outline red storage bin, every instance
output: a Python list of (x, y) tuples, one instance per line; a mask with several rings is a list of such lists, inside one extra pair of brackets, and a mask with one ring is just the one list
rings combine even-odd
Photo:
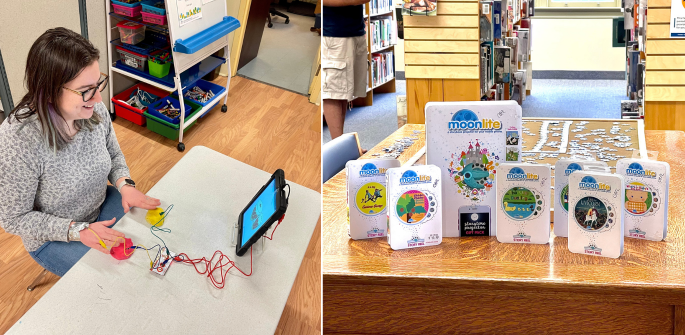
[(164, 15), (159, 15), (151, 13), (145, 12), (143, 10), (142, 15), (143, 22), (160, 25), (162, 25), (166, 24), (166, 16)]
[(116, 95), (111, 99), (115, 106), (115, 111), (116, 115), (121, 117), (134, 123), (141, 126), (145, 126), (146, 122), (146, 118), (142, 115), (148, 108), (140, 109), (136, 108), (125, 103), (129, 99), (132, 92), (139, 88), (142, 90), (154, 95), (161, 99), (169, 96), (168, 92), (144, 83), (139, 83)]
[(114, 13), (117, 14), (126, 16), (131, 17), (135, 17), (141, 14), (142, 6), (138, 5), (134, 7), (128, 7), (112, 3)]

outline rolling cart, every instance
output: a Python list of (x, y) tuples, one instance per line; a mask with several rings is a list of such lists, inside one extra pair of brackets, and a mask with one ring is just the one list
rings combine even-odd
[[(183, 140), (184, 129), (194, 124), (196, 120), (215, 107), (223, 97), (222, 113), (227, 111), (226, 104), (230, 82), (230, 52), (228, 34), (241, 26), (239, 21), (232, 17), (226, 16), (226, 2), (217, 0), (200, 5), (202, 17), (181, 25), (180, 15), (176, 0), (164, 0), (165, 8), (157, 10), (156, 17), (165, 16), (166, 20), (156, 21), (167, 23), (162, 26), (144, 21), (140, 10), (121, 11), (122, 2), (106, 0), (107, 7), (110, 12), (107, 18), (107, 30), (110, 86), (110, 98), (125, 90), (121, 85), (117, 85), (117, 80), (125, 81), (119, 75), (148, 84), (168, 92), (175, 92), (179, 97), (183, 97), (184, 90), (192, 88), (203, 77), (226, 62), (229, 74), (225, 89), (201, 106), (201, 110), (186, 118), (182, 114), (179, 120), (177, 149), (182, 152), (186, 149)], [(173, 62), (172, 69), (167, 76), (160, 78), (150, 75), (146, 67), (138, 67), (128, 59), (122, 58), (121, 47), (127, 49), (131, 54), (144, 57), (157, 49), (162, 45), (160, 36), (168, 36), (171, 58)], [(123, 43), (117, 24), (127, 21), (143, 25), (146, 31), (146, 41), (133, 45)], [(114, 104), (110, 101), (111, 118), (115, 120)], [(213, 55), (223, 48), (225, 58)], [(184, 99), (180, 98), (180, 110), (186, 110)], [(150, 8), (151, 0), (141, 2)]]

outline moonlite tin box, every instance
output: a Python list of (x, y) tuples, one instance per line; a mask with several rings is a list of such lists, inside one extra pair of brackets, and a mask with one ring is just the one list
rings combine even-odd
[(387, 236), (386, 202), (387, 198), (385, 173), (388, 168), (400, 167), (401, 163), (395, 159), (367, 159), (363, 160), (350, 160), (346, 165), (347, 182), (348, 228), (349, 235), (353, 240)]
[(391, 168), (387, 170), (388, 208), (387, 214), (388, 230), (388, 244), (395, 250), (428, 246), (440, 244), (443, 236), (442, 229), (441, 173), (439, 168), (433, 165), (425, 165), (402, 168)]
[(504, 163), (499, 166), (499, 173), (497, 173), (497, 206), (496, 215), (497, 225), (496, 229), (497, 240), (502, 243), (521, 243), (544, 244), (549, 243), (550, 230), (551, 182), (551, 167), (547, 164)]
[(487, 235), (495, 236), (496, 226), (494, 218), (496, 202), (495, 186), (499, 163), (520, 162), (521, 144), (522, 111), (515, 101), (488, 101), (484, 102), (429, 102), (426, 106), (426, 131), (427, 163), (440, 167), (443, 186), (443, 199), (447, 205), (443, 207), (443, 232), (446, 237), (460, 237), (460, 209), (475, 207), (483, 208), (482, 212), (490, 217)]
[(624, 178), (620, 175), (601, 172), (577, 171), (570, 174), (569, 179), (569, 206), (568, 247), (571, 252), (582, 254), (615, 258), (620, 257), (623, 252), (624, 240), (624, 203), (625, 191)]
[(554, 207), (554, 235), (562, 237), (568, 237), (568, 211), (569, 189), (569, 177), (571, 173), (584, 170), (589, 166), (607, 167), (606, 163), (602, 161), (592, 161), (581, 159), (559, 159), (555, 165), (555, 179), (554, 196), (555, 202)]
[(620, 159), (616, 165), (617, 173), (623, 175), (625, 179), (625, 228), (624, 235), (628, 237), (658, 241), (665, 239), (667, 235), (668, 197), (668, 192), (670, 177), (670, 167), (668, 163), (653, 160), (631, 159)]

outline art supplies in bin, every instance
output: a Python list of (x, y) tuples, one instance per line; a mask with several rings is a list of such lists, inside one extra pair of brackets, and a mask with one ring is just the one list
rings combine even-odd
[(137, 44), (145, 39), (145, 31), (146, 27), (142, 24), (134, 22), (128, 21), (123, 21), (116, 24), (120, 34), (120, 39), (123, 43), (132, 44)]
[[(149, 108), (144, 114), (147, 119), (147, 129), (148, 129), (169, 139), (174, 141), (178, 139), (180, 126), (178, 123), (174, 123), (168, 122), (152, 114), (153, 109)], [(196, 104), (189, 100), (184, 100), (188, 116), (186, 118), (191, 118), (201, 111), (202, 107), (200, 105)], [(188, 124), (184, 125), (184, 134), (198, 121), (196, 120)]]
[(166, 77), (169, 73), (172, 62), (171, 54), (167, 51), (163, 51), (150, 57), (148, 60), (148, 67), (150, 75), (154, 76), (158, 78), (162, 78)]
[(199, 87), (195, 86), (184, 94), (184, 97), (201, 103), (205, 104), (216, 95), (210, 90), (206, 92)]
[[(145, 126), (146, 119), (143, 115), (148, 108), (150, 106), (160, 99), (168, 96), (168, 92), (141, 82), (136, 84), (133, 86), (116, 95), (111, 99), (114, 105), (116, 115), (121, 117), (134, 123), (141, 126)], [(138, 97), (138, 101), (133, 100), (131, 99), (137, 97)]]
[[(168, 98), (161, 99), (153, 105), (148, 108), (148, 113), (154, 116), (167, 122), (175, 124), (179, 124), (180, 120), (179, 116), (181, 115), (180, 105), (180, 101), (170, 97), (166, 97)], [(192, 108), (185, 103), (183, 114), (186, 118), (191, 109)]]
[(141, 110), (145, 110), (149, 105), (157, 101), (159, 97), (144, 91), (139, 88), (132, 92), (129, 100), (125, 102), (131, 106)]

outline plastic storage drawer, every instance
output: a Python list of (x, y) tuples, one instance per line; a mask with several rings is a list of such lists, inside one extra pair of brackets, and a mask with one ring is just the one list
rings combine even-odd
[(144, 12), (159, 15), (166, 15), (166, 11), (165, 8), (159, 8), (155, 6), (156, 4), (160, 3), (164, 6), (165, 1), (161, 0), (146, 0), (141, 3), (142, 7), (142, 12)]
[(122, 21), (117, 24), (117, 28), (119, 29), (120, 36), (120, 40), (124, 43), (130, 44), (134, 45), (144, 40), (146, 36), (145, 32), (146, 28), (143, 24), (127, 21)]
[[(170, 102), (174, 108), (180, 108), (180, 101), (172, 97), (167, 97), (160, 100), (151, 106), (149, 106), (147, 113), (169, 123), (176, 124), (180, 124), (180, 114), (174, 118), (171, 118), (158, 111), (169, 104)], [(191, 112), (191, 107), (187, 104), (185, 104), (184, 113), (186, 119)], [(198, 107), (200, 105), (194, 104)]]
[(146, 119), (143, 114), (148, 108), (139, 109), (124, 102), (129, 100), (131, 93), (138, 89), (149, 93), (156, 96), (161, 99), (168, 97), (169, 93), (165, 91), (144, 83), (139, 83), (116, 95), (111, 99), (114, 105), (116, 115), (144, 127)]
[(138, 3), (131, 7), (126, 5), (120, 5), (113, 2), (112, 4), (114, 13), (117, 14), (126, 16), (131, 17), (135, 17), (141, 14), (142, 6)]
[[(210, 108), (202, 115), (203, 117), (221, 101), (217, 97), (225, 91), (225, 87), (200, 79), (196, 83), (182, 91), (184, 98), (202, 106), (203, 108), (209, 105), (213, 106)], [(201, 89), (206, 92), (213, 91), (211, 92), (215, 94), (213, 98), (204, 103), (190, 98), (185, 96), (186, 92), (190, 90), (197, 85)], [(177, 92), (173, 92), (172, 96), (178, 98)]]
[(150, 13), (144, 12), (142, 12), (142, 16), (143, 22), (160, 25), (162, 25), (166, 24), (166, 16), (164, 15), (158, 15)]
[[(149, 113), (150, 110), (143, 115), (148, 118), (147, 123), (147, 129), (148, 129), (169, 139), (174, 140), (178, 140), (179, 135), (179, 131), (180, 125), (178, 124), (170, 123), (155, 116)], [(184, 101), (186, 107), (190, 106), (192, 111), (186, 118), (192, 117), (201, 110), (201, 106), (198, 105), (186, 99)], [(193, 122), (184, 129), (184, 133), (190, 129), (198, 120), (196, 120)]]
[(148, 57), (126, 49), (120, 46), (116, 46), (117, 51), (120, 55), (121, 61), (123, 64), (139, 70), (147, 73), (147, 65), (148, 65), (147, 61)]

